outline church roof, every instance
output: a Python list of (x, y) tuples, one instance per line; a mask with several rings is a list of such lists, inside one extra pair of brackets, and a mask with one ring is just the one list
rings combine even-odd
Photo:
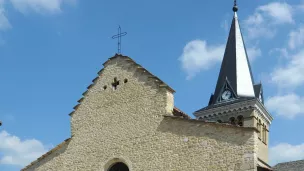
[(303, 171), (304, 169), (304, 160), (297, 160), (299, 161), (294, 161), (290, 162), (280, 163), (274, 166), (273, 169), (275, 171)]
[(223, 106), (234, 104), (241, 102), (250, 100), (254, 100), (256, 98), (252, 97), (242, 97), (244, 98), (239, 98), (234, 100), (223, 103), (219, 103), (210, 105), (203, 108), (194, 112), (195, 116), (196, 115), (203, 111), (211, 109), (216, 108)]
[(213, 97), (211, 103), (212, 104), (216, 103), (218, 99), (222, 92), (222, 89), (227, 80), (229, 81), (231, 88), (235, 92), (237, 97), (255, 97), (255, 94), (253, 86), (254, 82), (248, 57), (246, 49), (242, 35), (241, 30), (238, 19), (237, 12), (237, 7), (235, 3), (234, 10), (234, 14), (233, 18), (225, 51), (217, 83)]
[(182, 117), (187, 119), (191, 119), (191, 117), (176, 107), (174, 107), (172, 114), (173, 112), (173, 116)]

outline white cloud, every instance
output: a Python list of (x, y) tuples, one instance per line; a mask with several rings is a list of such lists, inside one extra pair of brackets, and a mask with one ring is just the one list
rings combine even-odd
[(247, 54), (250, 61), (252, 62), (258, 57), (262, 55), (261, 49), (256, 47), (249, 47), (251, 48), (247, 48)]
[(11, 28), (11, 25), (6, 15), (6, 12), (4, 8), (3, 7), (3, 3), (4, 2), (0, 1), (0, 30), (3, 31), (4, 31)]
[(221, 61), (223, 57), (224, 53), (225, 45), (212, 46), (208, 45), (206, 41), (199, 40), (195, 40), (190, 42), (184, 47), (183, 53), (179, 60), (181, 61), (182, 65), (182, 67), (187, 74), (187, 79), (191, 79), (193, 77), (202, 70), (206, 70), (213, 66), (215, 64)]
[[(216, 46), (208, 45), (206, 41), (202, 40), (194, 40), (190, 42), (184, 47), (183, 53), (179, 59), (181, 61), (183, 70), (187, 73), (187, 78), (188, 80), (192, 78), (198, 73), (203, 70), (207, 70), (214, 66), (216, 64), (221, 62), (223, 58), (226, 44), (221, 44)], [(249, 47), (251, 48), (247, 48), (247, 55), (248, 53), (249, 60), (253, 61), (256, 57), (261, 56), (261, 51), (259, 48), (253, 47)]]
[(302, 25), (296, 30), (294, 30), (290, 32), (289, 36), (289, 40), (288, 44), (290, 49), (294, 49), (300, 47), (302, 47), (304, 44), (304, 25)]
[(286, 118), (291, 119), (295, 118), (296, 116), (303, 115), (304, 113), (304, 97), (301, 97), (293, 93), (289, 94), (286, 94), (286, 95), (270, 97), (265, 103), (267, 108), (271, 111), (276, 113), (277, 115), (282, 116)]
[(257, 8), (256, 7), (255, 13), (247, 18), (244, 22), (244, 27), (246, 30), (249, 39), (254, 39), (262, 37), (266, 38), (270, 38), (274, 37), (277, 31), (276, 30), (276, 26), (279, 25), (286, 24), (290, 24), (294, 23), (293, 16), (293, 7), (286, 3), (273, 2), (266, 5), (261, 6)]
[(47, 152), (48, 151), (45, 145), (44, 145), (39, 141), (34, 139), (22, 140), (19, 137), (11, 135), (5, 131), (1, 131), (3, 132), (0, 132), (0, 152), (1, 150), (0, 164), (15, 165), (23, 167), (24, 166), (35, 160), (43, 154)]
[(61, 11), (61, 8), (64, 3), (70, 3), (68, 4), (74, 3), (77, 1), (75, 0), (9, 0), (12, 4), (14, 7), (14, 8), (23, 13), (28, 13), (26, 12), (33, 11), (39, 13), (56, 13)]
[(63, 4), (68, 4), (72, 5), (76, 4), (77, 0), (0, 0), (0, 31), (4, 31), (9, 29), (12, 28), (12, 27), (7, 16), (5, 8), (7, 2), (10, 2), (14, 7), (14, 8), (20, 12), (25, 13), (32, 11), (39, 13), (56, 13), (61, 12), (61, 7), (62, 9)]
[(269, 151), (270, 157), (269, 155), (270, 161), (272, 166), (278, 163), (291, 161), (300, 160), (304, 159), (304, 143), (299, 145), (293, 145), (286, 143), (281, 143), (279, 144), (275, 145), (277, 146), (270, 147)]
[(289, 53), (287, 49), (285, 48), (273, 48), (275, 49), (271, 49), (269, 52), (269, 55), (271, 55), (277, 52), (278, 54), (279, 52), (279, 57), (289, 58), (287, 57), (289, 57)]
[(303, 84), (304, 82), (304, 73), (303, 75), (304, 69), (304, 49), (292, 57), (291, 58), (291, 59), (285, 66), (274, 69), (274, 71), (270, 74), (271, 80), (271, 82), (275, 83), (278, 87), (287, 88), (294, 88), (299, 86)]
[(261, 6), (257, 8), (257, 11), (260, 12), (264, 13), (265, 15), (270, 17), (275, 24), (281, 24), (290, 23), (294, 23), (293, 16), (293, 7), (288, 4), (284, 2), (284, 3), (277, 2), (273, 2), (266, 5)]

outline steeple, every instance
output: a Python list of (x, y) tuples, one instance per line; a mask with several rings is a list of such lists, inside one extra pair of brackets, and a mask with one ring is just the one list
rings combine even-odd
[(271, 115), (268, 112), (264, 105), (263, 92), (263, 87), (261, 83), (254, 85), (254, 82), (248, 58), (239, 23), (237, 14), (238, 8), (235, 0), (233, 8), (234, 13), (228, 39), (216, 87), (213, 95), (211, 95), (208, 106), (205, 107), (198, 110), (193, 113), (198, 120), (203, 120), (207, 122), (215, 122), (236, 125), (243, 127), (253, 127), (259, 130), (258, 136), (259, 138), (254, 141), (264, 150), (257, 150), (256, 156), (257, 160), (257, 165), (262, 167), (269, 168), (268, 161), (268, 135), (270, 125), (273, 119)]
[(254, 81), (252, 75), (250, 65), (247, 54), (241, 31), (239, 23), (237, 14), (238, 8), (235, 0), (233, 10), (234, 14), (225, 51), (215, 91), (210, 100), (209, 105), (218, 103), (224, 100), (235, 99), (243, 97), (255, 97), (254, 85)]

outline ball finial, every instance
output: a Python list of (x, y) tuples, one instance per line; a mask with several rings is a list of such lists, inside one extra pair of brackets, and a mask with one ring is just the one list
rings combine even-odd
[(234, 4), (233, 11), (236, 12), (238, 11), (238, 7), (236, 1), (237, 0), (234, 0)]
[(238, 6), (234, 6), (233, 9), (234, 12), (237, 12), (238, 10)]

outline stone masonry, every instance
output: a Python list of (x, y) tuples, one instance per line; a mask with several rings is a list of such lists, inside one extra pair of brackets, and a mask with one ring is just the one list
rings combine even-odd
[(160, 80), (128, 57), (117, 55), (108, 60), (104, 65), (104, 69), (99, 74), (82, 98), (71, 115), (71, 131), (72, 137), (22, 170), (27, 171), (106, 171), (114, 162), (123, 162), (128, 166), (130, 171), (257, 171), (258, 131), (254, 128), (247, 128), (217, 123), (212, 123), (173, 116), (174, 101), (173, 90)]

